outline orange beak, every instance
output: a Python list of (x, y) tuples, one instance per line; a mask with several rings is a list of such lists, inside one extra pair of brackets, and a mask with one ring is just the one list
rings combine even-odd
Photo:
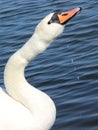
[(57, 14), (58, 18), (59, 18), (59, 22), (62, 24), (66, 23), (68, 21), (74, 16), (82, 9), (80, 8), (76, 8), (74, 9), (73, 9), (67, 12), (63, 12), (59, 14)]

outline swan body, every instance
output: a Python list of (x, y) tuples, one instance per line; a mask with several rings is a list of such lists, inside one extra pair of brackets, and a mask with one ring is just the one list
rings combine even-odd
[(65, 13), (66, 12), (60, 13), (52, 13), (45, 17), (38, 25), (35, 30), (33, 35), (32, 36), (29, 41), (26, 42), (26, 44), (11, 56), (6, 65), (4, 73), (4, 81), (7, 93), (9, 94), (6, 94), (1, 88), (0, 91), (0, 130), (49, 130), (52, 126), (54, 123), (56, 115), (56, 110), (55, 105), (51, 98), (43, 92), (30, 85), (26, 80), (24, 74), (25, 67), (27, 66), (29, 62), (33, 59), (39, 54), (43, 52), (50, 44), (53, 40), (63, 32), (65, 23), (78, 12), (79, 12), (80, 8), (76, 8), (72, 10), (68, 12), (67, 11), (67, 16), (65, 16), (61, 15)]

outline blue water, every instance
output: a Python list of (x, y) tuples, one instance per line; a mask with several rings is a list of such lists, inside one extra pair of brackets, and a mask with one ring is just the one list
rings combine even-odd
[(9, 57), (27, 41), (31, 36), (36, 26), (44, 16), (56, 10), (61, 10), (66, 11), (71, 9), (75, 7), (82, 7), (81, 13), (76, 16), (67, 24), (65, 29), (62, 35), (56, 40), (51, 45), (45, 52), (41, 54), (30, 63), (25, 72), (28, 82), (35, 86), (39, 89), (47, 93), (54, 101), (56, 105), (57, 109), (57, 116), (56, 121), (54, 125), (51, 130), (98, 130), (98, 0), (91, 0), (93, 1), (85, 0), (87, 1), (81, 0), (76, 1), (68, 0), (39, 0), (35, 1), (31, 0), (18, 0), (14, 1), (10, 0), (0, 0), (0, 86), (4, 89), (3, 77), (3, 73), (5, 65)]

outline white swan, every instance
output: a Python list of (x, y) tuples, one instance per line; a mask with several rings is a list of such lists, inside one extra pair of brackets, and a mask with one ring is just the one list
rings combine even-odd
[(30, 85), (26, 80), (24, 76), (24, 70), (25, 68), (32, 59), (40, 53), (44, 51), (57, 36), (61, 34), (64, 29), (64, 26), (67, 21), (73, 17), (76, 13), (80, 11), (80, 8), (76, 8), (72, 10), (67, 12), (62, 12), (52, 13), (45, 17), (37, 26), (33, 35), (27, 43), (20, 49), (14, 54), (9, 59), (5, 68), (4, 75), (4, 81), (5, 85), (8, 95), (1, 89), (0, 90), (0, 130), (49, 130), (52, 126), (55, 120), (56, 112), (55, 104), (54, 103), (50, 97), (41, 91)]

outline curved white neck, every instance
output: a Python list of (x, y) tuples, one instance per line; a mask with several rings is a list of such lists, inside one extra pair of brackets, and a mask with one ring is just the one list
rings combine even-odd
[(40, 40), (36, 34), (34, 34), (28, 42), (20, 49), (13, 55), (12, 55), (7, 64), (5, 69), (4, 76), (4, 80), (7, 91), (10, 96), (14, 99), (21, 103), (31, 111), (33, 117), (39, 124), (40, 128), (44, 128), (41, 130), (47, 130), (53, 125), (55, 118), (55, 106), (53, 102), (49, 97), (49, 96), (42, 92), (37, 89), (29, 84), (26, 80), (24, 76), (24, 70), (28, 63), (36, 56), (40, 53), (42, 52), (48, 47), (49, 43), (46, 43)]

